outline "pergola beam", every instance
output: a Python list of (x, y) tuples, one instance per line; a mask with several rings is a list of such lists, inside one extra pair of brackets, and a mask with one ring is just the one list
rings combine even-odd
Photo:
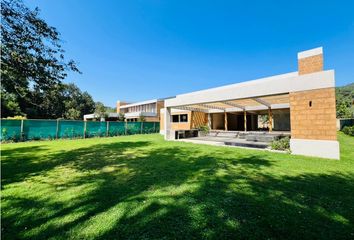
[(268, 107), (269, 108), (271, 108), (271, 103), (268, 102), (260, 98), (252, 98), (253, 100), (259, 103)]
[(221, 103), (234, 107), (239, 108), (243, 110), (245, 110), (245, 106), (240, 105), (229, 101), (224, 101)]
[(175, 109), (183, 110), (192, 111), (201, 112), (208, 113), (208, 110), (203, 109), (199, 108), (184, 106), (180, 106), (178, 107), (172, 107)]
[(208, 104), (196, 104), (198, 105), (205, 108), (212, 109), (220, 110), (224, 111), (227, 109), (225, 108), (224, 108)]

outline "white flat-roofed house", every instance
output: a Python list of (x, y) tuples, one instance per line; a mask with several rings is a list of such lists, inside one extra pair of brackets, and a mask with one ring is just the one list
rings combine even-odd
[[(337, 140), (336, 125), (335, 84), (334, 70), (323, 70), (323, 49), (321, 47), (298, 53), (297, 59), (298, 63), (298, 71), (209, 89), (179, 95), (165, 100), (165, 107), (162, 111), (161, 126), (160, 128), (165, 135), (166, 140), (175, 139), (179, 131), (194, 129), (207, 124), (209, 129), (217, 131), (254, 132), (265, 130), (260, 127), (259, 116), (265, 114), (268, 118), (266, 129), (268, 133), (287, 132), (291, 136), (290, 147), (293, 154), (297, 154), (339, 159), (339, 144)], [(188, 113), (187, 117), (174, 117)]]

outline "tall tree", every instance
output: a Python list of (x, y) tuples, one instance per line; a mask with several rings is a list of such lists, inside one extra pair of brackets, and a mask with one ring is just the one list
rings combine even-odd
[(95, 108), (95, 103), (90, 95), (86, 92), (82, 92), (76, 85), (71, 83), (72, 84), (66, 84), (64, 88), (64, 95), (65, 101), (64, 99), (65, 110), (64, 117), (67, 119), (82, 119), (84, 114), (88, 114), (94, 112)]
[(32, 10), (26, 7), (21, 0), (1, 0), (1, 14), (2, 18), (1, 29), (1, 68), (2, 84), (1, 89), (2, 101), (1, 108), (2, 117), (18, 114), (25, 114), (27, 109), (36, 109), (41, 111), (43, 99), (48, 94), (42, 94), (50, 90), (56, 89), (61, 82), (67, 75), (67, 71), (79, 72), (78, 68), (73, 60), (66, 61), (64, 57), (65, 52), (61, 45), (60, 35), (56, 28), (48, 25), (44, 20), (39, 17), (39, 9)]
[(354, 96), (354, 83), (352, 83), (345, 86), (339, 87), (336, 88), (336, 100), (337, 118), (353, 118), (354, 116), (354, 108), (353, 104)]
[[(33, 93), (34, 97), (33, 101), (34, 101), (39, 103), (30, 108), (27, 108), (26, 112), (29, 114), (28, 117), (36, 116), (38, 118), (50, 118), (54, 119), (58, 118), (73, 119), (77, 120), (82, 119), (84, 114), (92, 113), (95, 109), (95, 103), (92, 98), (87, 92), (82, 92), (75, 84), (71, 83), (69, 84), (59, 84), (44, 92), (37, 92), (37, 91)], [(37, 101), (41, 100), (41, 103)], [(41, 107), (37, 107), (38, 104)]]

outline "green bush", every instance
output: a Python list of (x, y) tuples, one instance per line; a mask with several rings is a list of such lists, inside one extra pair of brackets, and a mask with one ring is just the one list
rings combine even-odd
[(271, 149), (276, 150), (289, 150), (290, 148), (290, 139), (289, 137), (285, 137), (277, 140), (272, 141), (271, 145)]
[(198, 131), (200, 131), (204, 133), (204, 134), (208, 134), (210, 130), (208, 125), (201, 125), (203, 126), (199, 126)]
[(354, 125), (352, 126), (345, 126), (342, 130), (342, 132), (346, 134), (347, 135), (354, 136)]

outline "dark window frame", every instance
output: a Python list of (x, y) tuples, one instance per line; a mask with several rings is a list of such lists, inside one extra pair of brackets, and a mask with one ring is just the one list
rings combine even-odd
[[(179, 115), (180, 119), (180, 123), (181, 122), (185, 123), (188, 122), (188, 114), (181, 114)], [(183, 119), (183, 116), (185, 116), (185, 119)]]
[(188, 114), (174, 114), (173, 116), (172, 114), (171, 122), (174, 123), (187, 123), (188, 121)]
[(179, 121), (179, 115), (172, 115), (172, 119), (171, 119), (173, 123), (178, 123)]

